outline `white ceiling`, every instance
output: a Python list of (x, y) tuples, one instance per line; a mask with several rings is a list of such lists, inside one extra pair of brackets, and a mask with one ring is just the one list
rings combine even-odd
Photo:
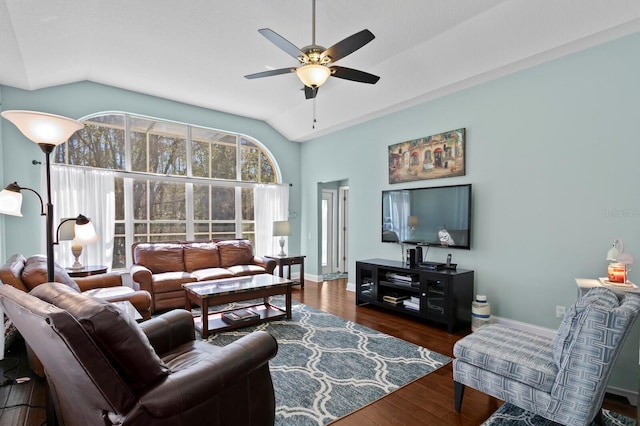
[(370, 43), (337, 63), (381, 76), (376, 86), (332, 78), (320, 89), (316, 102), (317, 124), (312, 129), (313, 101), (305, 100), (301, 84), (293, 73), (248, 81), (242, 76), (270, 69), (296, 66), (297, 62), (258, 33), (259, 28), (270, 28), (300, 48), (311, 43), (311, 0), (0, 0), (0, 84), (29, 90), (87, 80), (266, 121), (288, 139), (302, 142), (393, 111), (640, 30), (640, 0), (317, 0), (316, 43), (327, 47), (367, 27), (377, 37)]

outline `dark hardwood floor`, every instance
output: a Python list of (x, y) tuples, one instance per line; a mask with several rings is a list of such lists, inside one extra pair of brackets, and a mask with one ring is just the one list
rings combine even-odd
[[(451, 363), (438, 370), (333, 423), (334, 426), (366, 425), (370, 426), (387, 425), (479, 425), (502, 405), (502, 401), (468, 388), (465, 392), (462, 413), (456, 413), (453, 407), (453, 388)], [(295, 286), (292, 294), (295, 300), (382, 332), (386, 333), (448, 356), (452, 356), (452, 349), (455, 342), (470, 331), (450, 335), (442, 325), (427, 323), (372, 307), (355, 307), (355, 294), (346, 290), (347, 280), (336, 280), (320, 283), (305, 281), (305, 289)], [(0, 425), (11, 425), (40, 426), (46, 424), (45, 399), (45, 388), (43, 380), (31, 373), (27, 364), (23, 342), (18, 340), (8, 348), (0, 365), (4, 376), (0, 381), (28, 376), (33, 379), (23, 384), (9, 384), (0, 387), (0, 409)], [(604, 404), (606, 408), (632, 418), (636, 418), (636, 409), (624, 399), (608, 394)]]

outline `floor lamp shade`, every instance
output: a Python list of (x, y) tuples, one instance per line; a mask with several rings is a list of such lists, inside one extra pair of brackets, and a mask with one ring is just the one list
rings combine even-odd
[(58, 145), (64, 143), (75, 132), (85, 127), (81, 122), (73, 119), (57, 115), (46, 113), (30, 111), (12, 110), (8, 110), (1, 113), (3, 117), (11, 122), (30, 140), (38, 144), (53, 145)]

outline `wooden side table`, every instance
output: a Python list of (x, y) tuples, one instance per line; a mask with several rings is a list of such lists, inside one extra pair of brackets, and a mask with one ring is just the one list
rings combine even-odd
[(273, 255), (263, 256), (263, 257), (274, 260), (276, 261), (279, 271), (280, 278), (284, 278), (284, 266), (288, 267), (287, 275), (287, 279), (291, 281), (291, 265), (300, 265), (300, 281), (293, 281), (294, 285), (299, 284), (304, 289), (304, 260), (306, 256), (300, 255), (293, 255), (281, 256)]
[(108, 267), (103, 265), (87, 265), (89, 266), (84, 266), (80, 269), (76, 269), (66, 268), (65, 269), (71, 278), (75, 277), (83, 277), (100, 274), (107, 272)]

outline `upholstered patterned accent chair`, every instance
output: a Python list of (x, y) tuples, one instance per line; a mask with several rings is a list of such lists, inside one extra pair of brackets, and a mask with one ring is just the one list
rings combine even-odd
[(640, 310), (640, 296), (633, 294), (617, 295), (609, 289), (600, 287), (592, 289), (578, 300), (568, 311), (554, 338), (549, 338), (497, 324), (486, 326), (458, 341), (454, 347), (453, 375), (455, 394), (455, 410), (460, 413), (465, 385), (471, 387), (556, 422), (566, 425), (588, 425), (594, 420), (601, 420), (601, 406), (612, 369), (627, 336)]

